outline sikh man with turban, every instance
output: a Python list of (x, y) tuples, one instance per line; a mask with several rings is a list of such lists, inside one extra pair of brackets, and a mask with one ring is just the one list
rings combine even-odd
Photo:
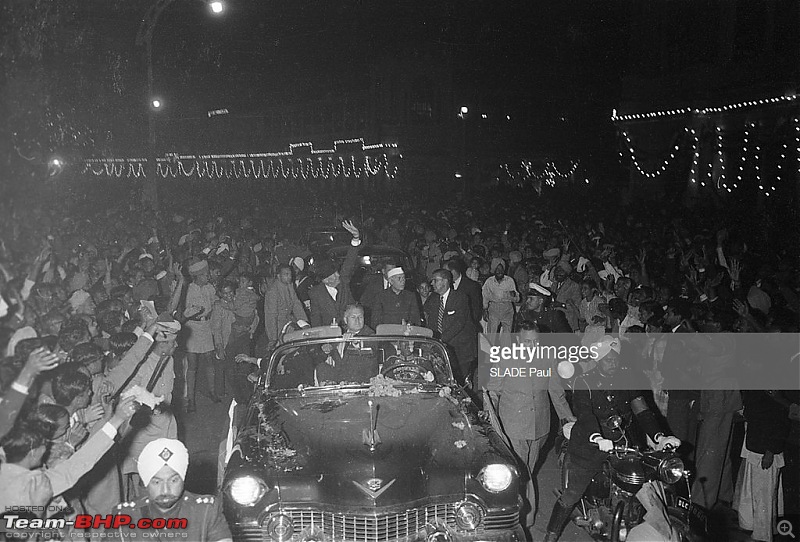
[(138, 473), (147, 490), (147, 495), (135, 501), (121, 503), (116, 506), (114, 512), (121, 515), (130, 515), (132, 525), (144, 518), (163, 518), (168, 521), (172, 518), (186, 518), (185, 529), (147, 529), (147, 534), (141, 529), (132, 529), (127, 525), (119, 528), (119, 537), (124, 540), (129, 539), (155, 538), (172, 534), (183, 539), (195, 542), (215, 542), (232, 541), (232, 535), (222, 511), (221, 500), (211, 495), (200, 495), (185, 491), (184, 484), (189, 461), (188, 450), (178, 439), (159, 438), (148, 443), (139, 455), (137, 462)]

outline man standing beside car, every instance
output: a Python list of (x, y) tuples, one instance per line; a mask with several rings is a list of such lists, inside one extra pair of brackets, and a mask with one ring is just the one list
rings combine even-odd
[(462, 292), (451, 289), (452, 275), (448, 269), (439, 269), (433, 272), (432, 285), (437, 295), (431, 295), (425, 305), (426, 320), (428, 327), (432, 329), (435, 337), (439, 339), (449, 347), (454, 357), (452, 365), (454, 374), (460, 383), (471, 382), (471, 376), (477, 366), (477, 336), (470, 320), (470, 311), (467, 298)]
[(280, 333), (286, 324), (292, 321), (303, 321), (306, 316), (303, 306), (295, 291), (292, 281), (292, 268), (288, 265), (280, 265), (276, 279), (269, 286), (264, 296), (265, 331), (267, 336), (269, 349), (273, 349), (280, 338)]
[(354, 302), (349, 283), (353, 273), (358, 255), (358, 248), (361, 243), (360, 232), (351, 221), (343, 221), (342, 226), (353, 235), (351, 244), (341, 268), (341, 273), (337, 268), (336, 264), (330, 260), (323, 260), (317, 267), (317, 276), (321, 279), (321, 283), (309, 289), (309, 296), (311, 304), (311, 326), (333, 325), (334, 320), (338, 323), (343, 317), (345, 308)]
[(381, 292), (390, 288), (390, 284), (388, 278), (388, 273), (398, 266), (391, 260), (383, 260), (380, 267), (381, 274), (374, 274), (370, 275), (365, 279), (363, 292), (360, 299), (360, 303), (364, 306), (367, 325), (375, 326), (372, 316), (378, 296)]
[[(232, 536), (226, 519), (223, 514), (221, 500), (212, 495), (199, 495), (185, 491), (184, 485), (189, 459), (188, 450), (178, 439), (159, 438), (148, 443), (139, 455), (137, 462), (138, 473), (147, 489), (147, 495), (131, 502), (122, 502), (113, 509), (117, 515), (129, 515), (133, 526), (145, 518), (152, 518), (151, 528), (144, 531), (123, 526), (118, 527), (119, 538), (123, 540), (131, 539), (172, 537), (199, 542), (232, 542)], [(157, 526), (163, 521), (164, 527)]]

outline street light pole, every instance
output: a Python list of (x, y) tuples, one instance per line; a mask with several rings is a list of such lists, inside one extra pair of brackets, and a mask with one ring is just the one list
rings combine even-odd
[[(148, 115), (147, 113), (148, 135), (147, 164), (142, 199), (144, 205), (155, 211), (159, 211), (158, 183), (157, 178), (158, 170), (157, 166), (155, 116), (163, 104), (154, 95), (154, 81), (152, 44), (153, 34), (161, 13), (176, 0), (157, 0), (148, 10), (141, 22), (136, 38), (136, 45), (144, 48), (144, 58), (146, 65)], [(219, 1), (207, 2), (213, 13), (218, 14), (223, 11), (223, 3)]]
[(136, 38), (136, 45), (144, 48), (144, 58), (146, 65), (147, 87), (147, 119), (148, 131), (147, 164), (142, 196), (143, 205), (158, 212), (159, 207), (156, 154), (155, 111), (153, 100), (154, 81), (153, 70), (152, 43), (153, 34), (160, 15), (174, 0), (158, 0), (148, 10), (143, 19)]
[(469, 112), (469, 108), (466, 106), (461, 106), (460, 111), (458, 116), (461, 120), (462, 142), (461, 148), (462, 174), (462, 183), (463, 197), (466, 198), (467, 194), (468, 177), (467, 166), (466, 129), (466, 118)]

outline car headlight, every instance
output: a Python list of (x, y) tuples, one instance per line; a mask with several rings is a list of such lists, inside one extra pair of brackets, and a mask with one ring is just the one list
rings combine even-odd
[(262, 480), (253, 476), (247, 475), (234, 479), (230, 484), (229, 489), (229, 493), (235, 502), (243, 506), (252, 506), (258, 502), (268, 490), (266, 483)]
[(456, 508), (455, 519), (456, 525), (463, 530), (473, 531), (479, 526), (482, 520), (484, 513), (481, 507), (475, 503), (467, 501), (467, 502), (462, 503)]
[(677, 457), (670, 457), (662, 461), (659, 466), (659, 475), (662, 480), (663, 481), (668, 484), (673, 484), (680, 480), (684, 475), (685, 469), (683, 461)]
[(287, 515), (279, 514), (272, 517), (267, 521), (265, 530), (267, 536), (273, 540), (280, 542), (283, 542), (290, 539), (294, 533), (294, 528), (292, 520)]
[(505, 490), (511, 485), (514, 476), (511, 468), (504, 464), (490, 464), (483, 468), (479, 474), (479, 478), (485, 489), (493, 493), (498, 493)]

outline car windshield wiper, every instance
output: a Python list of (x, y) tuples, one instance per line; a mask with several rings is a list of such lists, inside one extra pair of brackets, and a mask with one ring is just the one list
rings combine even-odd
[(368, 388), (370, 384), (364, 383), (353, 383), (349, 384), (334, 384), (314, 386), (301, 386), (297, 388), (292, 388), (276, 390), (271, 391), (274, 393), (285, 395), (296, 394), (303, 394), (309, 391), (319, 392), (320, 391), (343, 390), (354, 390)]
[(354, 389), (370, 387), (368, 383), (349, 383), (347, 384), (329, 384), (325, 385), (302, 387), (303, 391), (316, 391), (320, 390), (341, 389)]

